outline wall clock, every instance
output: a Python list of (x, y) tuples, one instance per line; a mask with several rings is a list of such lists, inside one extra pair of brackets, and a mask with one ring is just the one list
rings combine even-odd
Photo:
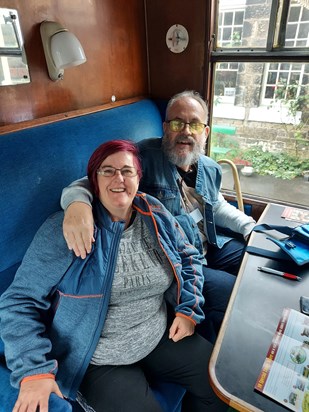
[(185, 27), (179, 24), (175, 24), (169, 28), (166, 35), (166, 43), (171, 52), (176, 53), (180, 53), (184, 51), (187, 47), (189, 42), (189, 36), (187, 31)]

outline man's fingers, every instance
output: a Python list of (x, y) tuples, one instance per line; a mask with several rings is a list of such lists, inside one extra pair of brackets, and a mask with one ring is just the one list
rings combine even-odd
[(80, 236), (76, 238), (73, 234), (65, 233), (64, 236), (65, 239), (69, 250), (73, 250), (74, 254), (78, 257), (80, 257), (83, 259), (85, 259), (87, 252), (84, 242), (81, 236)]
[(92, 247), (94, 232), (94, 225), (92, 213), (92, 208), (84, 203), (80, 202), (73, 202), (68, 208), (65, 214), (63, 224), (63, 231), (66, 242), (69, 249), (74, 251), (75, 255), (84, 259), (88, 253), (90, 253)]
[(87, 254), (91, 252), (92, 246), (95, 240), (93, 236), (93, 227), (85, 227), (81, 230), (77, 230), (73, 231), (70, 230), (64, 231), (64, 237), (67, 244), (68, 248), (74, 252), (76, 256), (85, 259)]
[(93, 229), (91, 233), (85, 232), (82, 233), (82, 243), (84, 248), (87, 253), (90, 253), (92, 248), (92, 244), (93, 244), (95, 240), (93, 237)]
[(75, 238), (68, 233), (66, 232), (65, 231), (64, 236), (65, 240), (70, 251), (71, 250), (74, 248), (75, 242)]
[(83, 238), (80, 236), (78, 236), (75, 240), (73, 247), (73, 250), (75, 254), (77, 257), (82, 257), (80, 258), (85, 259), (87, 254), (87, 250), (84, 243)]

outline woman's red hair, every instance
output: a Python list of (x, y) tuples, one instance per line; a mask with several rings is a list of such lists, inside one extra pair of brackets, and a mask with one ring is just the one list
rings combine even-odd
[(134, 165), (136, 168), (140, 180), (142, 176), (142, 170), (141, 163), (139, 157), (139, 152), (137, 146), (133, 142), (126, 140), (113, 140), (102, 144), (94, 151), (89, 160), (87, 168), (87, 173), (91, 188), (95, 196), (99, 198), (99, 189), (97, 179), (97, 171), (101, 165), (104, 160), (108, 157), (118, 152), (127, 152), (132, 153)]

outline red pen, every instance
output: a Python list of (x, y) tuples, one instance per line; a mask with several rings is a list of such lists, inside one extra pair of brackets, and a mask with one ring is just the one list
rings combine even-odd
[(301, 277), (297, 276), (296, 275), (280, 271), (271, 268), (265, 267), (258, 267), (257, 269), (260, 271), (271, 274), (279, 276), (292, 280), (297, 281), (301, 281)]

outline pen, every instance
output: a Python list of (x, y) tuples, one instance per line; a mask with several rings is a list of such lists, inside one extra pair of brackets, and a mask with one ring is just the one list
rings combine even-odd
[(301, 279), (301, 277), (288, 273), (280, 271), (267, 267), (258, 267), (257, 269), (260, 271), (271, 274), (279, 276), (292, 280), (296, 281), (300, 281)]

